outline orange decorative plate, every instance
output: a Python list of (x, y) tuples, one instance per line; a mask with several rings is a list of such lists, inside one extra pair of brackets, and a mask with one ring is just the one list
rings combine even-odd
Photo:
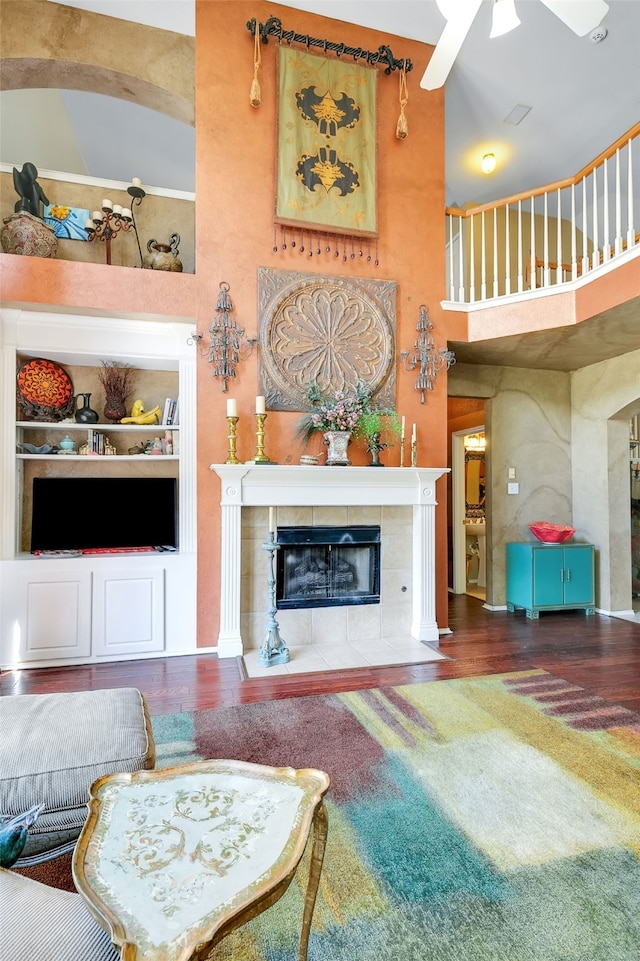
[(46, 419), (59, 420), (67, 416), (73, 411), (74, 401), (72, 382), (67, 372), (57, 364), (47, 359), (33, 359), (22, 364), (17, 373), (17, 387), (19, 404), (28, 416), (38, 419)]

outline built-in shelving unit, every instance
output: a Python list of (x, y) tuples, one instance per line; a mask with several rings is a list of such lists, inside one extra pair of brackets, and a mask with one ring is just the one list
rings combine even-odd
[[(0, 318), (2, 365), (2, 412), (0, 416), (0, 480), (4, 494), (0, 508), (0, 664), (3, 668), (85, 663), (150, 656), (192, 653), (196, 648), (196, 488), (195, 351), (189, 342), (194, 320), (187, 323), (1, 309)], [(66, 477), (169, 476), (177, 479), (178, 550), (174, 552), (107, 553), (34, 557), (29, 551), (32, 489), (34, 477)], [(72, 379), (74, 392), (94, 392), (92, 405), (99, 413), (101, 398), (98, 375), (101, 360), (108, 359), (134, 366), (138, 378), (132, 396), (144, 399), (147, 410), (164, 403), (166, 397), (180, 397), (180, 425), (148, 424), (78, 423), (74, 420), (46, 421), (25, 419), (16, 398), (16, 372), (25, 358), (45, 358), (63, 366)], [(130, 449), (170, 434), (173, 453), (129, 453)], [(79, 453), (91, 433), (104, 435), (115, 453)], [(89, 524), (100, 524), (100, 504), (79, 506)], [(67, 434), (78, 448), (72, 453), (60, 452), (59, 444)], [(31, 453), (21, 448), (23, 444), (56, 448), (46, 453)]]

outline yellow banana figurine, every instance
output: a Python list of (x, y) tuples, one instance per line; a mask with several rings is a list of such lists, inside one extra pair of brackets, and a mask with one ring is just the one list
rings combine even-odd
[(158, 405), (149, 411), (145, 412), (142, 400), (136, 400), (132, 406), (131, 417), (122, 418), (120, 422), (122, 424), (151, 425), (159, 423), (161, 415), (161, 407)]

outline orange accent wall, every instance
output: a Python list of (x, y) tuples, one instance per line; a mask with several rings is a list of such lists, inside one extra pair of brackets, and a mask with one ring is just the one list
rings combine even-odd
[[(205, 336), (212, 321), (221, 280), (228, 283), (237, 321), (253, 337), (257, 332), (257, 266), (390, 280), (397, 282), (397, 351), (412, 348), (421, 303), (428, 304), (437, 348), (447, 345), (447, 324), (458, 331), (461, 321), (450, 321), (439, 306), (445, 295), (444, 206), (444, 91), (421, 91), (419, 81), (432, 49), (426, 45), (258, 0), (196, 0), (196, 76), (195, 99), (196, 151), (196, 272), (194, 276), (0, 255), (3, 303), (61, 307), (76, 311), (97, 309), (126, 315), (195, 318), (195, 328)], [(276, 150), (276, 40), (263, 45), (260, 78), (263, 104), (257, 110), (248, 103), (253, 70), (253, 39), (245, 24), (254, 17), (263, 23), (271, 16), (279, 16), (285, 29), (375, 51), (387, 43), (396, 58), (411, 58), (415, 68), (408, 74), (408, 137), (400, 142), (395, 135), (399, 109), (399, 76), (379, 69), (377, 145), (378, 181), (379, 264), (303, 255), (296, 250), (272, 253)], [(209, 466), (227, 459), (226, 398), (235, 397), (239, 407), (238, 457), (247, 461), (255, 452), (256, 355), (242, 362), (229, 392), (223, 393), (204, 352), (197, 357), (198, 431), (198, 645), (216, 645), (219, 631), (220, 537), (219, 481)], [(447, 378), (443, 373), (423, 406), (414, 387), (415, 376), (397, 368), (397, 408), (409, 427), (417, 423), (419, 466), (442, 467), (447, 463)], [(269, 413), (266, 423), (266, 453), (275, 461), (297, 463), (303, 448), (294, 440), (295, 413)], [(439, 505), (436, 516), (436, 610), (439, 626), (447, 627), (446, 480), (438, 483)], [(383, 461), (392, 466), (400, 463), (397, 447), (383, 453)], [(367, 463), (364, 451), (352, 443), (354, 463)]]
[[(412, 347), (420, 303), (428, 304), (438, 347), (446, 344), (445, 320), (438, 304), (444, 297), (444, 104), (442, 91), (428, 92), (418, 88), (431, 48), (422, 44), (269, 3), (225, 1), (196, 3), (196, 101), (197, 159), (196, 204), (198, 303), (198, 330), (206, 331), (212, 319), (220, 281), (228, 281), (238, 323), (252, 336), (257, 333), (257, 266), (397, 281), (397, 348)], [(388, 42), (396, 58), (411, 58), (415, 68), (409, 73), (408, 138), (400, 142), (395, 135), (399, 106), (399, 78), (380, 71), (378, 86), (378, 176), (379, 266), (337, 258), (311, 257), (293, 250), (272, 252), (276, 151), (276, 40), (263, 45), (260, 78), (262, 106), (252, 109), (248, 97), (253, 73), (253, 39), (245, 24), (255, 16), (263, 24), (269, 16), (279, 17), (285, 29), (372, 50)], [(254, 404), (257, 391), (257, 357), (240, 364), (239, 376), (226, 395), (212, 377), (205, 357), (198, 360), (199, 560), (199, 642), (204, 645), (217, 642), (220, 532), (219, 483), (208, 465), (226, 460), (226, 397), (236, 397), (239, 406), (238, 457), (244, 461), (255, 454)], [(447, 418), (447, 379), (443, 375), (423, 406), (414, 388), (414, 375), (397, 370), (397, 408), (409, 425), (417, 422), (419, 466), (446, 466)], [(266, 423), (266, 453), (276, 461), (297, 463), (302, 449), (294, 439), (295, 413), (269, 413)], [(446, 480), (438, 488), (437, 533), (437, 618), (440, 626), (447, 626), (446, 527)], [(398, 447), (384, 454), (387, 464), (399, 464)], [(351, 445), (354, 462), (367, 463), (364, 453)]]

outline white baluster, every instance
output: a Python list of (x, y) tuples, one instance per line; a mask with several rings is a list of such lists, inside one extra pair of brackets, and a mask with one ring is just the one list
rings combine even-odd
[(571, 279), (576, 281), (577, 275), (577, 239), (576, 216), (575, 184), (571, 184)]
[(481, 299), (482, 301), (486, 300), (486, 242), (485, 219), (484, 209), (481, 213)]
[(530, 259), (531, 263), (530, 272), (530, 287), (533, 291), (537, 286), (536, 250), (535, 243), (535, 219), (534, 198), (532, 194), (531, 200), (530, 215)]
[(507, 204), (505, 208), (505, 294), (508, 295), (511, 293), (511, 258), (510, 235), (510, 216), (509, 205)]
[(543, 286), (546, 287), (550, 286), (549, 250), (548, 194), (545, 190), (544, 196), (543, 219), (543, 258), (544, 262), (543, 275)]
[(620, 149), (616, 149), (615, 177), (615, 232), (614, 251), (616, 256), (622, 252), (622, 246), (623, 240), (622, 236), (621, 213), (621, 180), (620, 157)]
[(464, 242), (465, 238), (465, 231), (468, 232), (467, 222), (467, 218), (460, 218), (459, 236), (460, 240), (459, 247), (459, 302), (465, 302), (464, 279), (464, 268), (465, 246)]
[(597, 171), (594, 166), (593, 173), (592, 193), (593, 201), (593, 240), (592, 263), (592, 268), (595, 269), (599, 264), (599, 252), (598, 229), (598, 206), (597, 183)]
[(563, 268), (564, 258), (563, 254), (562, 231), (561, 200), (561, 191), (558, 187), (557, 192), (556, 236), (557, 257), (556, 280), (556, 284), (560, 284), (564, 282), (564, 272)]
[(474, 304), (475, 300), (475, 229), (474, 225), (475, 221), (475, 217), (473, 214), (470, 218), (470, 243), (469, 247), (470, 253), (470, 270), (469, 293), (469, 302)]
[(523, 265), (523, 257), (522, 214), (522, 203), (520, 199), (518, 202), (517, 215), (517, 270), (518, 292), (522, 292), (524, 288)]
[(498, 234), (497, 221), (497, 207), (494, 207), (493, 214), (493, 297), (495, 298), (499, 296), (498, 281), (498, 247), (497, 238)]
[(583, 219), (582, 236), (582, 273), (583, 275), (589, 270), (589, 264), (587, 244), (588, 233), (587, 230), (587, 198), (586, 175), (582, 181), (583, 204), (582, 208), (583, 212), (582, 221)]
[(627, 245), (629, 249), (635, 245), (634, 211), (633, 196), (632, 155), (632, 141), (628, 140), (628, 159), (627, 163), (628, 171), (628, 178), (627, 191), (628, 201), (627, 224)]
[(603, 241), (602, 258), (603, 262), (607, 262), (610, 258), (611, 247), (609, 240), (610, 233), (609, 216), (608, 172), (608, 161), (605, 157), (603, 164)]

